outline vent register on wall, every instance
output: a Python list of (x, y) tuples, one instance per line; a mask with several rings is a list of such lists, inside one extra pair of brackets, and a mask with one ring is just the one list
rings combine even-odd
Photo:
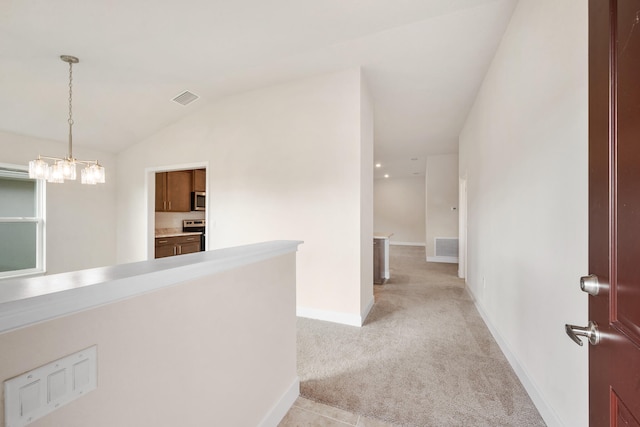
[(441, 257), (458, 257), (458, 238), (435, 238), (435, 255)]
[(452, 237), (436, 237), (434, 240), (434, 257), (428, 256), (426, 261), (433, 262), (458, 263), (458, 255), (459, 239)]

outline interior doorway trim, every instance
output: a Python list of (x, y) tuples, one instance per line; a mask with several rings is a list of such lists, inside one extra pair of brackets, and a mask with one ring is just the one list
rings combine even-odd
[[(206, 192), (209, 193), (209, 162), (196, 162), (190, 163), (149, 167), (145, 168), (146, 207), (147, 215), (147, 260), (151, 260), (155, 259), (155, 174), (158, 172), (165, 172), (181, 170), (198, 169), (207, 169)], [(208, 217), (210, 210), (210, 197), (206, 198), (206, 217)], [(208, 250), (209, 243), (207, 238), (205, 244)], [(208, 226), (207, 224), (205, 233), (208, 237)]]
[(466, 280), (467, 274), (467, 180), (466, 175), (459, 178), (459, 214), (458, 218), (459, 222), (459, 235), (458, 258), (458, 277)]

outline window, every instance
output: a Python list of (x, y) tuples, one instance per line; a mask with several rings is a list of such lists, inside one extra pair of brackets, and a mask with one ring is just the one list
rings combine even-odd
[(37, 180), (29, 179), (26, 168), (10, 165), (0, 165), (0, 278), (42, 273), (45, 271), (44, 251), (44, 182)]

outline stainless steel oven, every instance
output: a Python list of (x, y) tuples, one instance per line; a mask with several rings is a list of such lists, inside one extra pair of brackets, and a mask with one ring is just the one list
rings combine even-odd
[(198, 232), (202, 233), (200, 237), (200, 241), (201, 245), (200, 250), (203, 251), (205, 250), (205, 245), (206, 239), (205, 235), (206, 225), (206, 219), (198, 219), (194, 220), (183, 220), (183, 232)]

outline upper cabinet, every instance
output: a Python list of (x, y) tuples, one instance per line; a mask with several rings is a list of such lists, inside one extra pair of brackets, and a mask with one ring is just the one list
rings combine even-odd
[(156, 185), (155, 210), (158, 212), (187, 212), (191, 211), (191, 194), (193, 182), (192, 170), (185, 170), (183, 171), (176, 171), (156, 173)]
[(206, 169), (197, 169), (192, 171), (193, 173), (193, 182), (192, 191), (197, 192), (206, 192)]
[(156, 173), (155, 212), (191, 212), (191, 207), (192, 192), (206, 192), (206, 169), (198, 169), (194, 170), (185, 170)]

